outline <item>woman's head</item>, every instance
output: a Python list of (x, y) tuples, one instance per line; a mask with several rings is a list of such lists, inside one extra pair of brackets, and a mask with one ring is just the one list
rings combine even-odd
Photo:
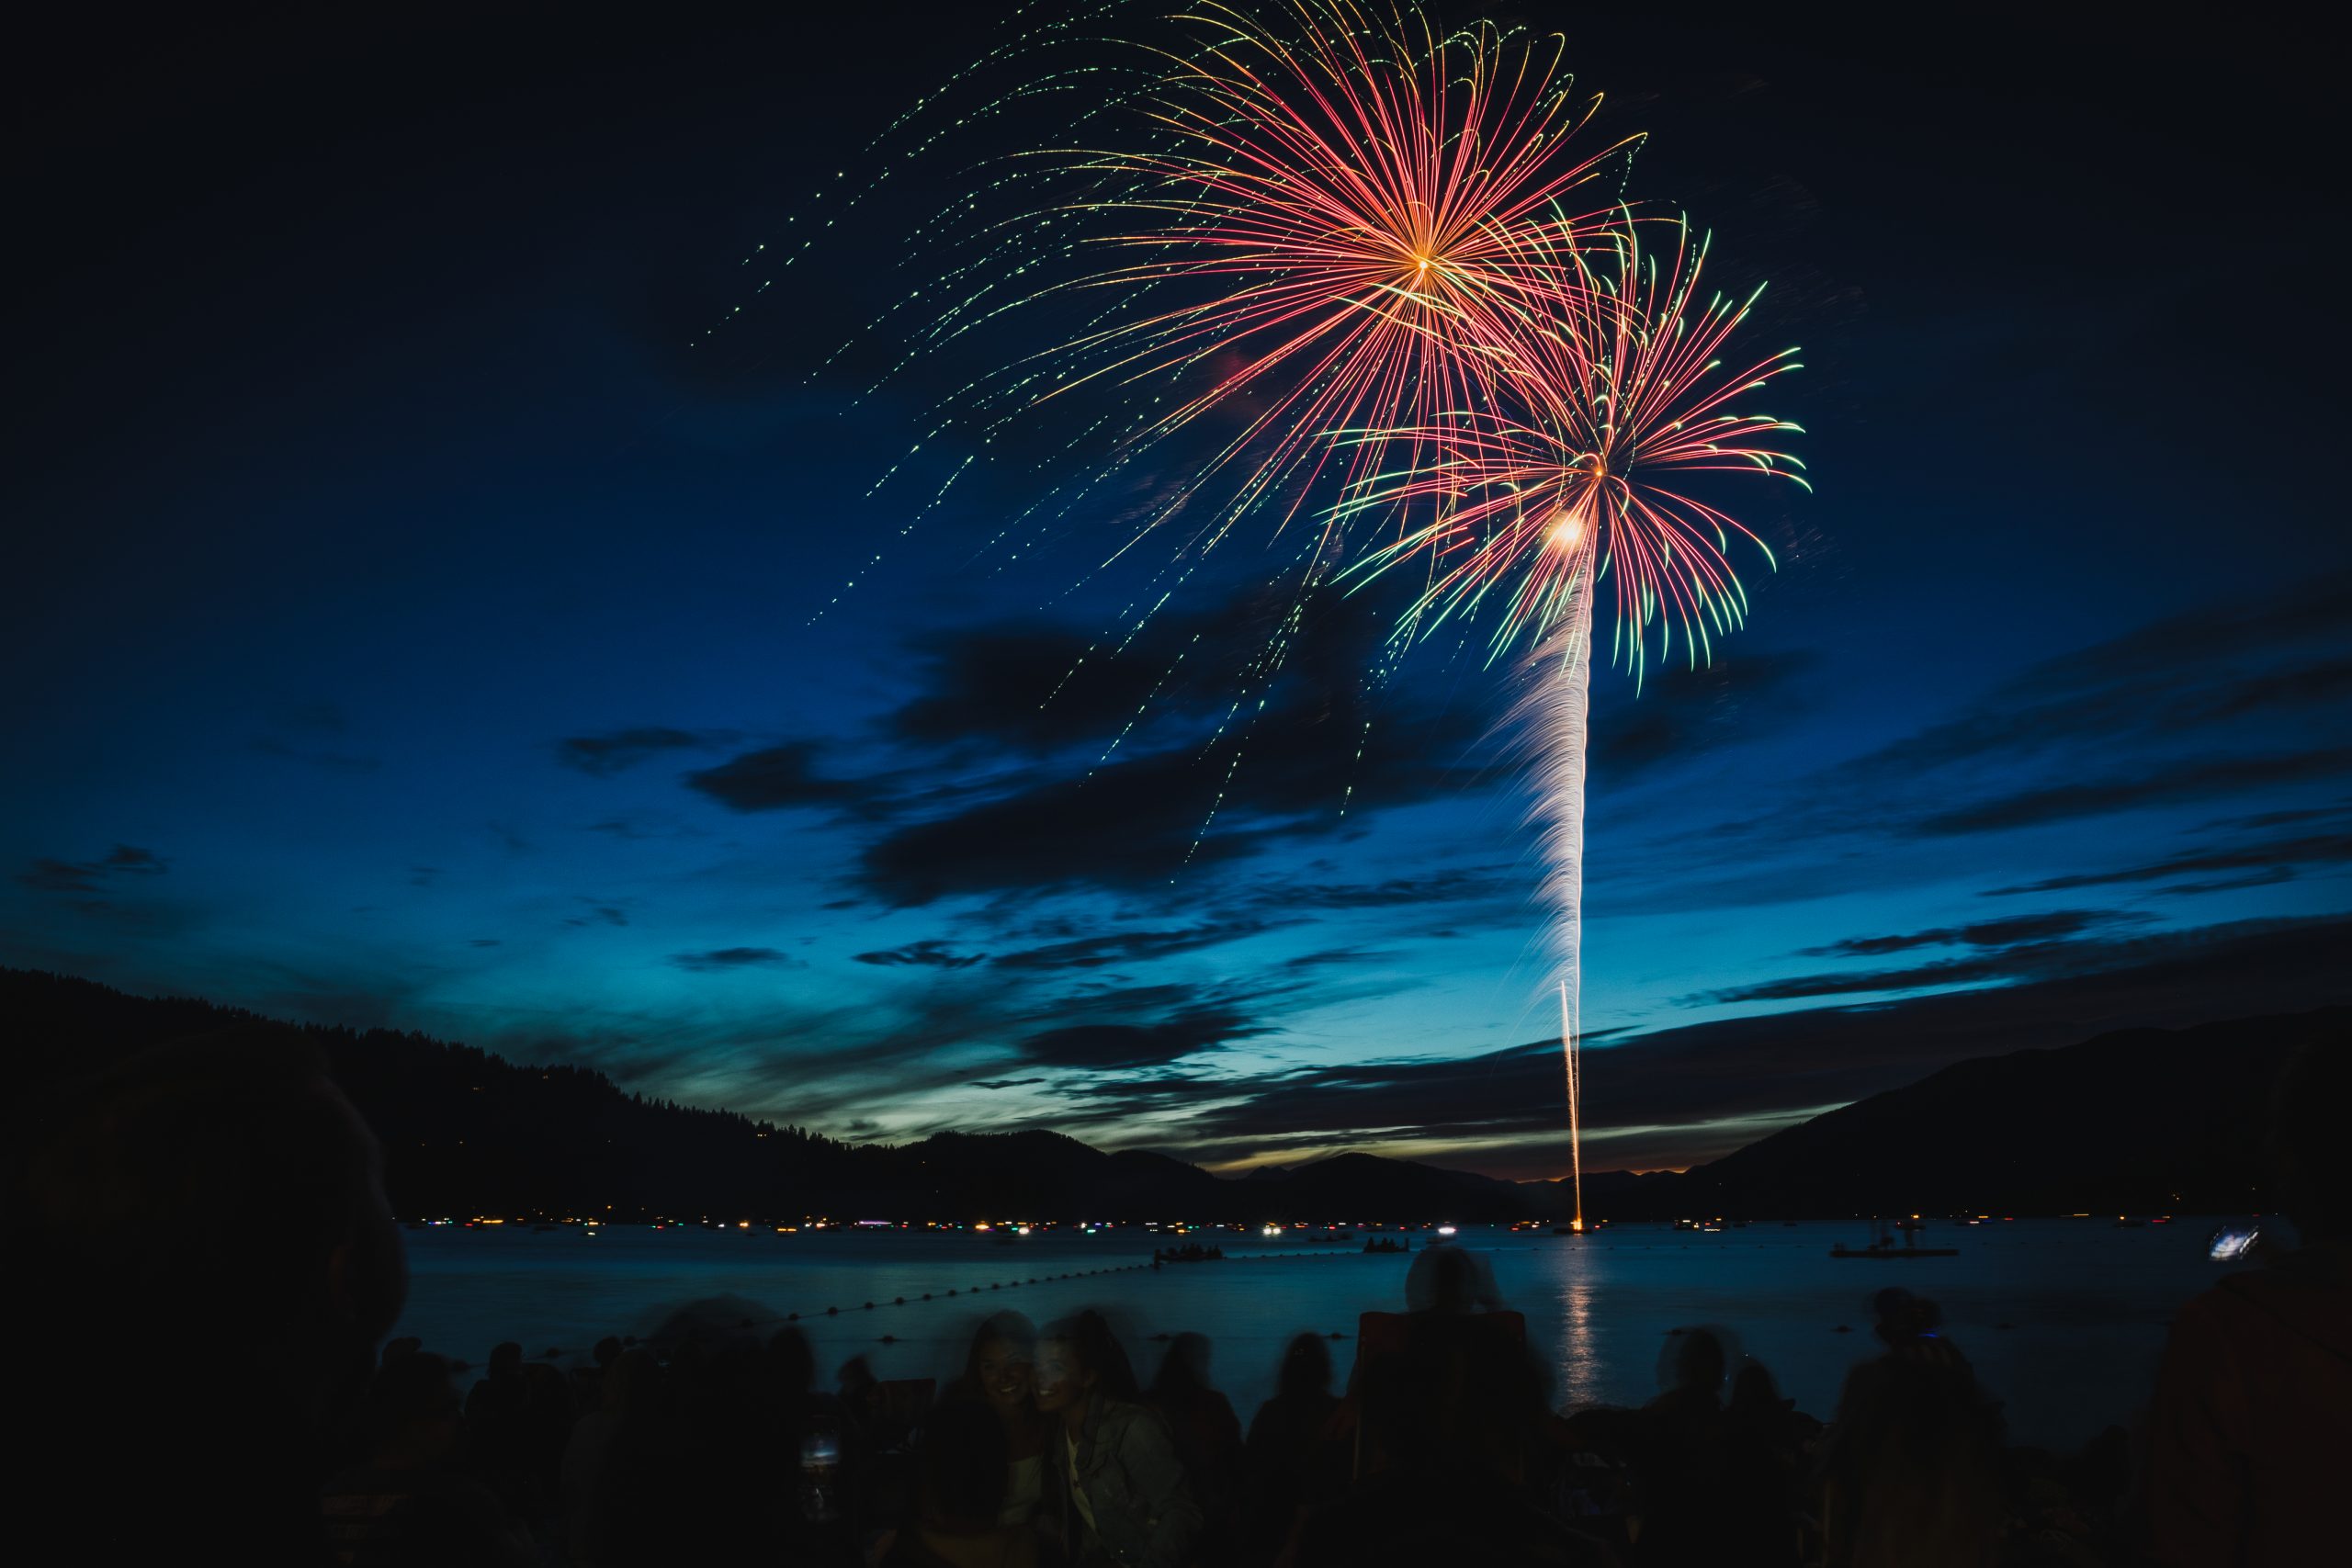
[(1783, 1409), (1779, 1390), (1770, 1371), (1762, 1363), (1750, 1360), (1741, 1366), (1733, 1382), (1728, 1407), (1736, 1413), (1745, 1415), (1780, 1415)]
[(1040, 1338), (1035, 1371), (1035, 1401), (1040, 1410), (1062, 1412), (1097, 1393), (1114, 1399), (1132, 1400), (1136, 1396), (1136, 1382), (1127, 1358), (1100, 1314), (1090, 1310), (1051, 1325)]
[(1164, 1356), (1151, 1389), (1155, 1399), (1181, 1399), (1210, 1390), (1211, 1341), (1204, 1335), (1189, 1332), (1177, 1335)]
[(1322, 1337), (1310, 1331), (1295, 1335), (1285, 1348), (1278, 1374), (1279, 1393), (1287, 1399), (1328, 1394), (1332, 1378), (1332, 1365), (1328, 1347)]
[(1673, 1354), (1674, 1385), (1679, 1388), (1712, 1395), (1720, 1390), (1724, 1376), (1726, 1359), (1723, 1343), (1712, 1331), (1695, 1327), (1681, 1336)]
[(991, 1315), (977, 1329), (968, 1350), (964, 1377), (965, 1391), (1005, 1415), (1029, 1409), (1038, 1348), (1035, 1332), (1029, 1320), (1018, 1313), (1007, 1312)]

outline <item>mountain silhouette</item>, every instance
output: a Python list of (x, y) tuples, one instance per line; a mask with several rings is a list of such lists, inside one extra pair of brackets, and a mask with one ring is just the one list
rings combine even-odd
[(2270, 1206), (2262, 1143), (2272, 1084), (2297, 1045), (2352, 1033), (2352, 1008), (2331, 1008), (2301, 1014), (2110, 1032), (2070, 1046), (2020, 1051), (1952, 1064), (1918, 1081), (1815, 1117), (1680, 1175), (1625, 1182), (1621, 1172), (1586, 1179), (1587, 1213), (1619, 1218), (1818, 1216), (1922, 1213), (2230, 1213)]
[[(1401, 1223), (1567, 1218), (1566, 1182), (1520, 1182), (1354, 1152), (1228, 1179), (1148, 1150), (1105, 1152), (1057, 1133), (940, 1134), (905, 1145), (852, 1144), (797, 1127), (629, 1093), (589, 1068), (525, 1065), (418, 1033), (294, 1024), (189, 998), (139, 998), (90, 981), (35, 971), (0, 969), (0, 1016), (15, 1042), (21, 1115), (50, 1089), (163, 1041), (229, 1028), (296, 1032), (314, 1041), (383, 1143), (391, 1201), (403, 1217), (530, 1216), (789, 1221), (802, 1218)], [(2267, 1206), (2259, 1136), (2270, 1082), (2298, 1043), (2352, 1030), (2352, 1008), (2105, 1035), (2071, 1046), (1971, 1060), (1808, 1121), (1689, 1172), (1593, 1172), (1584, 1181), (1589, 1220), (1653, 1220), (1691, 1215), (1792, 1217), (1905, 1213), (2229, 1212)]]

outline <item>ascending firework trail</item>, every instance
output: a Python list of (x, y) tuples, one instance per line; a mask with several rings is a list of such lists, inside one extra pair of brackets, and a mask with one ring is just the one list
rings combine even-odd
[[(1772, 474), (1804, 484), (1798, 459), (1762, 442), (1797, 426), (1764, 414), (1730, 412), (1727, 404), (1795, 366), (1791, 349), (1727, 373), (1720, 353), (1754, 302), (1714, 297), (1693, 308), (1706, 246), (1684, 223), (1643, 222), (1625, 213), (1610, 236), (1606, 254), (1575, 256), (1580, 282), (1513, 343), (1494, 401), (1458, 412), (1422, 431), (1413, 446), (1432, 457), (1370, 479), (1342, 504), (1390, 511), (1433, 502), (1436, 520), (1362, 558), (1353, 570), (1368, 577), (1409, 561), (1427, 568), (1430, 585), (1399, 625), (1400, 637), (1422, 636), (1489, 607), (1498, 613), (1491, 655), (1532, 643), (1529, 688), (1515, 714), (1534, 749), (1532, 819), (1541, 832), (1556, 964), (1578, 1225), (1580, 1229), (1580, 1018), (1583, 854), (1589, 670), (1596, 593), (1610, 586), (1616, 608), (1611, 653), (1640, 679), (1652, 649), (1670, 655), (1678, 628), (1690, 662), (1711, 656), (1713, 637), (1741, 623), (1747, 599), (1726, 555), (1733, 533), (1764, 547), (1738, 521), (1684, 490), (1686, 476), (1719, 471)], [(1665, 265), (1641, 246), (1640, 229), (1663, 229), (1674, 242)]]
[(1521, 718), (1538, 740), (1532, 817), (1539, 831), (1546, 869), (1544, 890), (1552, 911), (1551, 943), (1557, 962), (1564, 1076), (1569, 1122), (1574, 1230), (1582, 1232), (1579, 1027), (1580, 1023), (1585, 775), (1592, 616), (1589, 562), (1571, 588), (1570, 606), (1559, 629), (1531, 659), (1532, 689), (1521, 701)]

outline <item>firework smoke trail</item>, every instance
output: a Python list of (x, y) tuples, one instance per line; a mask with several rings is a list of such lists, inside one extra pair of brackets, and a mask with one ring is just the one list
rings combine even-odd
[(1569, 1121), (1574, 1230), (1583, 1230), (1581, 1197), (1580, 1061), (1581, 960), (1585, 794), (1592, 596), (1589, 544), (1586, 561), (1570, 590), (1571, 604), (1558, 630), (1529, 658), (1530, 691), (1521, 699), (1519, 717), (1537, 740), (1531, 818), (1537, 828), (1546, 869), (1543, 889), (1552, 911), (1549, 937), (1558, 970), (1564, 1077)]

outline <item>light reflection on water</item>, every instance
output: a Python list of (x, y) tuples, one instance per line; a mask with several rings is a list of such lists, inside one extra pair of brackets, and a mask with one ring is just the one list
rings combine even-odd
[[(1160, 1354), (1154, 1335), (1199, 1330), (1216, 1345), (1215, 1374), (1245, 1418), (1271, 1391), (1281, 1348), (1297, 1331), (1340, 1332), (1333, 1360), (1344, 1378), (1360, 1311), (1402, 1309), (1408, 1257), (1299, 1247), (1226, 1235), (1227, 1261), (1149, 1269), (1150, 1233), (1037, 1235), (1009, 1247), (965, 1235), (776, 1234), (608, 1226), (593, 1239), (575, 1230), (408, 1231), (413, 1283), (401, 1331), (477, 1364), (501, 1338), (578, 1356), (605, 1333), (645, 1333), (668, 1307), (725, 1294), (801, 1314), (824, 1374), (854, 1354), (866, 1354), (882, 1377), (945, 1375), (958, 1364), (971, 1326), (989, 1311), (1017, 1309), (1041, 1323), (1089, 1304), (1106, 1306), (1147, 1379)], [(2103, 1222), (2061, 1220), (1929, 1232), (1962, 1256), (1896, 1263), (1829, 1259), (1832, 1241), (1861, 1239), (1856, 1224), (1760, 1225), (1708, 1235), (1645, 1225), (1575, 1238), (1464, 1228), (1458, 1242), (1486, 1254), (1505, 1303), (1523, 1313), (1560, 1404), (1639, 1404), (1657, 1393), (1659, 1355), (1671, 1328), (1725, 1325), (1804, 1409), (1829, 1416), (1847, 1367), (1871, 1352), (1870, 1296), (1886, 1283), (1902, 1283), (1942, 1303), (1949, 1331), (2006, 1404), (2018, 1439), (2071, 1446), (2143, 1404), (2165, 1325), (2179, 1303), (2226, 1270), (2203, 1256), (2210, 1223), (2117, 1230)], [(1146, 1268), (1058, 1281), (1050, 1276), (1140, 1264)]]
[(1563, 1268), (1567, 1274), (1557, 1289), (1562, 1327), (1558, 1344), (1557, 1404), (1565, 1408), (1606, 1402), (1607, 1396), (1598, 1374), (1594, 1321), (1597, 1292), (1590, 1282), (1581, 1277), (1581, 1258), (1564, 1248)]

